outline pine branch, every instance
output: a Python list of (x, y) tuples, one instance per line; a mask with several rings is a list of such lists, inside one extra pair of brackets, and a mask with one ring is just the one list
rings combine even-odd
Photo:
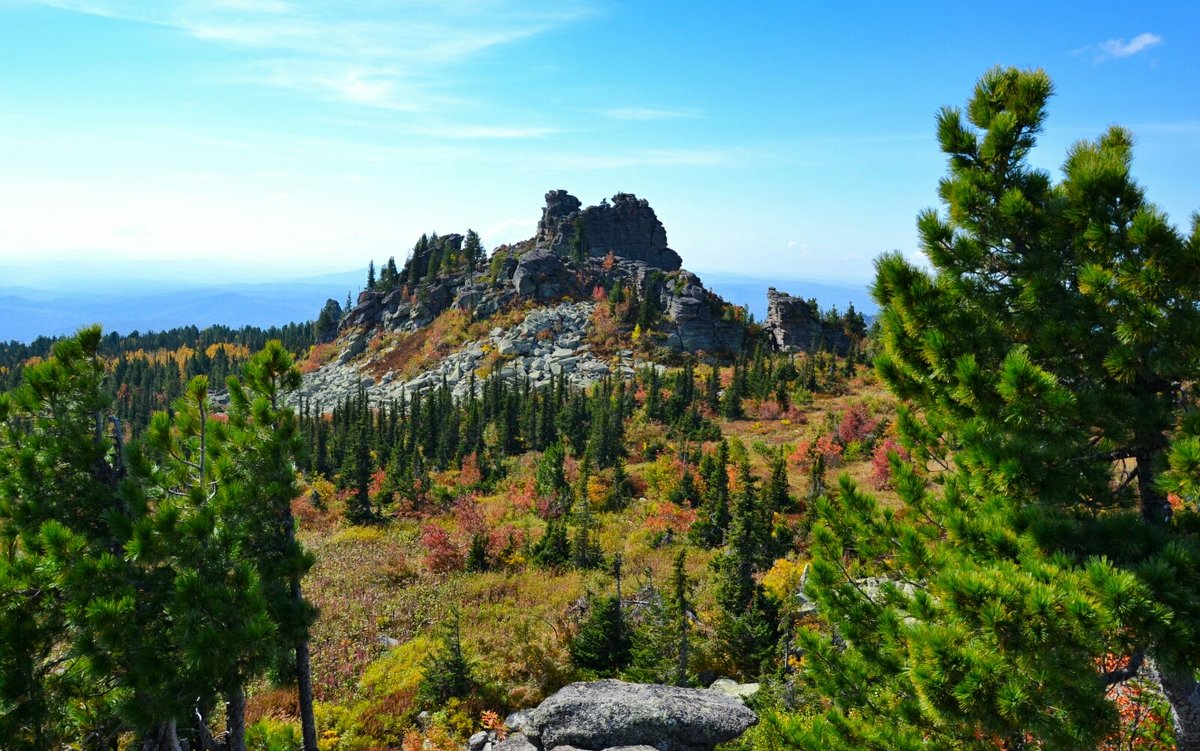
[(1138, 673), (1145, 660), (1145, 651), (1139, 650), (1131, 656), (1124, 666), (1104, 673), (1100, 676), (1102, 683), (1105, 687), (1126, 681), (1135, 677)]

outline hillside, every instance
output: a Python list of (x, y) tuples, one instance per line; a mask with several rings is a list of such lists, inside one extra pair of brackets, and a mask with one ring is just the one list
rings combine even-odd
[[(303, 540), (317, 560), (304, 585), (321, 614), (313, 629), (314, 688), (329, 750), (389, 748), (418, 736), (439, 744), (479, 728), (479, 711), (530, 707), (570, 680), (614, 674), (634, 680), (674, 682), (668, 624), (672, 566), (681, 560), (691, 624), (685, 682), (706, 685), (721, 676), (753, 681), (779, 668), (775, 637), (795, 627), (795, 587), (803, 571), (807, 505), (843, 470), (889, 497), (887, 463), (893, 407), (867, 370), (862, 320), (831, 318), (807, 301), (772, 292), (766, 327), (752, 324), (684, 268), (646, 202), (623, 194), (588, 210), (561, 190), (549, 193), (537, 237), (472, 261), (470, 233), (423, 237), (403, 268), (385, 264), (327, 342), (315, 346), (301, 365), (305, 380), (293, 396), (310, 451), (305, 491), (293, 505)], [(450, 622), (469, 661), (473, 688), (468, 698), (432, 703), (420, 689)], [(616, 652), (583, 656), (580, 644), (616, 588), (631, 642)], [(766, 589), (739, 606), (723, 593), (741, 576), (722, 563), (743, 554)], [(286, 695), (271, 693), (252, 701), (251, 719), (285, 711)], [(748, 643), (736, 624), (748, 617), (765, 630)], [(434, 711), (430, 725), (416, 722), (422, 709)]]

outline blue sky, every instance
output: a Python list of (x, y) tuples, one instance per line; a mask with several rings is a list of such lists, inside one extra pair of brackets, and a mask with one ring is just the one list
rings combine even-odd
[(893, 248), (916, 254), (915, 214), (936, 202), (936, 182), (945, 169), (932, 132), (938, 107), (963, 104), (979, 74), (994, 64), (1044, 67), (1058, 89), (1035, 162), (1056, 171), (1069, 144), (1119, 122), (1137, 136), (1135, 174), (1178, 225), (1200, 206), (1200, 15), (1191, 3), (849, 3), (572, 0), (314, 0), (133, 1), (129, 0), (0, 0), (0, 272), (17, 281), (22, 265), (58, 260), (74, 268), (98, 258), (203, 260), (210, 273), (284, 277), (365, 266), (367, 259), (402, 258), (421, 232), (478, 230), (488, 248), (532, 235), (546, 190), (565, 187), (588, 205), (622, 190), (650, 199), (687, 267), (762, 276), (862, 282), (871, 276), (871, 258)]

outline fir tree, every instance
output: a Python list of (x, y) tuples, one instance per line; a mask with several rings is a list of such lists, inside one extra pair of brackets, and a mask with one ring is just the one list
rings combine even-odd
[(351, 489), (353, 494), (347, 503), (346, 517), (353, 524), (368, 524), (376, 520), (369, 493), (372, 465), (370, 453), (369, 434), (365, 418), (360, 418), (357, 426), (351, 433), (351, 442), (345, 456), (345, 464), (342, 472), (343, 480)]
[(571, 559), (571, 548), (565, 520), (562, 516), (554, 516), (548, 520), (544, 533), (531, 550), (531, 559), (535, 565), (544, 568), (559, 568), (569, 563)]
[(688, 535), (697, 545), (708, 548), (720, 547), (725, 539), (725, 533), (730, 521), (728, 476), (727, 472), (729, 452), (728, 442), (721, 441), (715, 454), (705, 454), (701, 461), (700, 470), (705, 486), (703, 503)]
[(466, 570), (470, 572), (481, 572), (490, 569), (490, 562), (488, 558), (487, 543), (487, 536), (481, 533), (477, 533), (471, 536), (471, 541), (466, 560)]
[(681, 549), (674, 559), (671, 578), (665, 591), (650, 598), (649, 611), (641, 619), (633, 634), (631, 652), (631, 666), (625, 675), (636, 682), (660, 683), (686, 686), (690, 684), (689, 668), (692, 654), (691, 615), (691, 583), (686, 573), (686, 551)]
[(625, 624), (619, 599), (615, 595), (591, 599), (588, 619), (581, 624), (579, 630), (569, 643), (569, 651), (572, 662), (576, 667), (601, 676), (612, 675), (629, 664), (632, 641)]
[(473, 269), (484, 259), (485, 251), (478, 233), (468, 228), (464, 244), (464, 254), (470, 269)]
[(633, 489), (625, 467), (624, 460), (618, 458), (614, 464), (612, 472), (612, 484), (605, 509), (609, 511), (620, 511), (625, 509), (633, 497)]
[(470, 663), (462, 647), (459, 615), (456, 609), (444, 627), (440, 647), (424, 662), (421, 684), (417, 694), (418, 701), (425, 707), (439, 709), (451, 698), (466, 698), (474, 693), (477, 686)]
[(739, 487), (724, 547), (712, 564), (716, 578), (716, 598), (720, 611), (717, 627), (718, 642), (726, 657), (745, 677), (760, 676), (772, 670), (777, 662), (776, 650), (779, 638), (777, 606), (756, 581), (755, 574), (769, 565), (769, 518), (760, 504), (748, 463), (744, 460), (739, 463)]
[(586, 245), (584, 226), (582, 217), (577, 217), (573, 223), (573, 231), (569, 243), (569, 254), (572, 260), (580, 264), (586, 259), (588, 252)]
[[(738, 420), (743, 418), (744, 414), (742, 404), (742, 398), (735, 382), (721, 394), (720, 403), (720, 412), (721, 416), (729, 420)], [(735, 378), (739, 369), (735, 365)]]
[(794, 509), (795, 503), (790, 494), (786, 455), (782, 449), (778, 449), (770, 456), (770, 475), (768, 483), (764, 491), (764, 507), (772, 512), (786, 513)]
[(720, 380), (718, 363), (714, 362), (711, 367), (705, 382), (705, 402), (713, 414), (716, 413), (720, 405)]

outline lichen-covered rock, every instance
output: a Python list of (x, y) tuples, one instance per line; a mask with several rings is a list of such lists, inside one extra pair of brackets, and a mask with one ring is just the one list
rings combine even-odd
[(769, 288), (767, 293), (768, 305), (764, 329), (776, 350), (782, 352), (808, 352), (822, 349), (844, 355), (850, 350), (851, 339), (840, 327), (830, 326), (821, 321), (812, 305), (803, 299)]
[(760, 684), (756, 682), (750, 683), (738, 683), (732, 679), (722, 678), (713, 682), (709, 687), (709, 691), (716, 691), (740, 700), (744, 702), (748, 698), (754, 696), (760, 689)]
[(544, 751), (566, 746), (597, 751), (623, 746), (651, 746), (660, 751), (709, 751), (717, 744), (733, 740), (757, 722), (757, 716), (736, 699), (714, 691), (657, 685), (633, 684), (614, 679), (570, 684), (546, 700), (534, 711), (525, 729), (529, 738)]
[(582, 232), (582, 250), (586, 256), (602, 257), (612, 252), (614, 256), (641, 261), (652, 267), (670, 271), (681, 268), (682, 258), (667, 246), (666, 230), (647, 201), (626, 193), (617, 193), (610, 204), (606, 199), (598, 205), (581, 209), (581, 201), (563, 190), (555, 190), (546, 194), (546, 203), (536, 239), (537, 247), (549, 249), (560, 255), (570, 255), (577, 228)]

